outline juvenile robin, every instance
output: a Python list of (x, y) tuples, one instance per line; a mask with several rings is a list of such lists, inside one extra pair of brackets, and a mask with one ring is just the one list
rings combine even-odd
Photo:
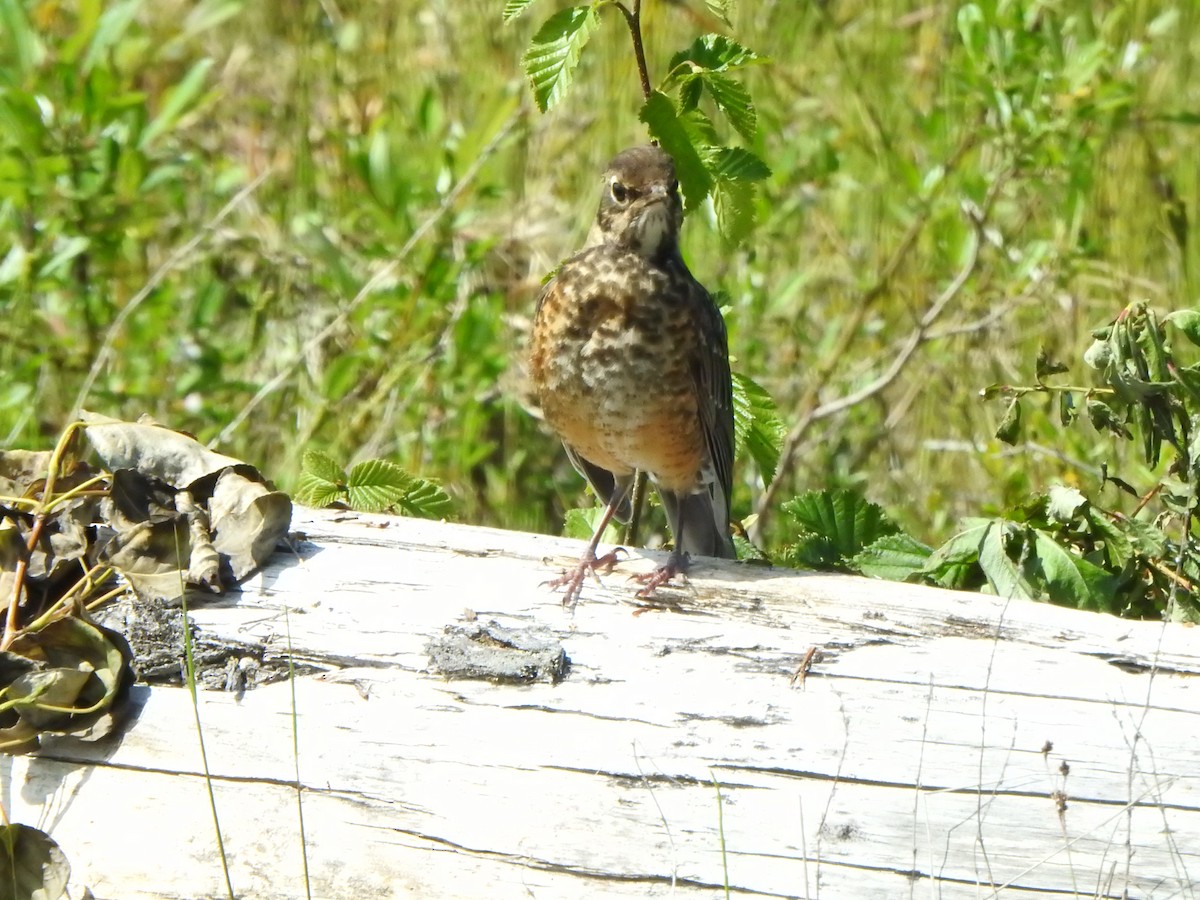
[(575, 605), (588, 572), (615, 559), (612, 554), (599, 560), (595, 554), (603, 531), (613, 517), (627, 522), (635, 473), (644, 470), (656, 485), (675, 543), (667, 563), (641, 579), (643, 597), (685, 571), (693, 554), (736, 559), (729, 526), (734, 436), (731, 380), (725, 324), (713, 300), (684, 264), (678, 242), (683, 213), (673, 160), (657, 146), (641, 146), (619, 153), (605, 171), (599, 211), (584, 248), (562, 264), (538, 298), (531, 341), (530, 373), (545, 419), (562, 440), (570, 460), (607, 506), (579, 564), (551, 585), (565, 588), (564, 605)]

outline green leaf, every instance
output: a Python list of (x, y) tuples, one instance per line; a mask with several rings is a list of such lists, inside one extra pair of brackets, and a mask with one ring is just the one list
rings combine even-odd
[(697, 38), (688, 48), (675, 54), (669, 64), (670, 78), (681, 78), (698, 71), (719, 72), (728, 72), (756, 63), (765, 62), (766, 58), (762, 57), (735, 41), (723, 35), (710, 33)]
[(595, 10), (589, 6), (576, 6), (563, 9), (553, 15), (540, 27), (523, 59), (526, 74), (531, 83), (537, 104), (542, 112), (546, 112), (561, 100), (570, 84), (582, 50), (599, 20)]
[(315, 450), (307, 450), (304, 454), (301, 473), (298, 479), (295, 494), (295, 500), (304, 505), (320, 508), (326, 507), (338, 502), (347, 502), (346, 475), (341, 466), (325, 453)]
[(733, 373), (733, 398), (735, 435), (738, 454), (748, 452), (766, 484), (774, 477), (785, 432), (784, 426), (778, 415), (775, 402), (767, 391), (747, 376), (740, 373)]
[(771, 176), (771, 171), (761, 159), (753, 153), (741, 147), (720, 147), (707, 154), (706, 160), (713, 177), (719, 180), (728, 180), (752, 182), (763, 180)]
[(700, 77), (716, 105), (726, 116), (732, 125), (746, 141), (752, 141), (757, 133), (757, 115), (750, 93), (741, 83), (726, 75), (710, 73)]
[(934, 551), (925, 565), (924, 574), (943, 586), (959, 588), (965, 585), (970, 575), (977, 568), (981, 542), (992, 523), (990, 519), (968, 518), (963, 520), (959, 531)]
[(378, 512), (390, 509), (400, 501), (411, 487), (412, 479), (401, 467), (387, 460), (373, 459), (356, 464), (349, 472), (346, 485), (351, 507), (357, 510)]
[(1035, 364), (1036, 374), (1036, 379), (1040, 384), (1047, 377), (1069, 371), (1067, 366), (1052, 359), (1045, 348), (1040, 346)]
[(1021, 407), (1019, 398), (1012, 398), (1003, 418), (994, 435), (1003, 442), (1012, 445), (1016, 443), (1019, 438), (1021, 421)]
[(1116, 603), (1115, 591), (1118, 581), (1115, 576), (1096, 565), (1072, 553), (1056, 541), (1052, 535), (1040, 530), (1035, 530), (1033, 552), (1035, 561), (1046, 586), (1046, 591), (1052, 602), (1077, 608), (1111, 612), (1115, 611)]
[(162, 108), (157, 116), (147, 125), (138, 142), (138, 149), (143, 150), (148, 148), (159, 138), (175, 126), (178, 121), (193, 105), (203, 89), (209, 72), (213, 64), (213, 59), (207, 58), (199, 61), (192, 67), (184, 78), (169, 91)]
[(810, 491), (781, 505), (781, 509), (798, 526), (799, 538), (791, 555), (800, 562), (810, 565), (845, 567), (846, 561), (858, 554), (867, 546), (885, 535), (896, 533), (899, 529), (880, 507), (853, 490), (842, 489), (833, 491)]
[(866, 576), (894, 581), (905, 581), (923, 572), (933, 552), (931, 548), (904, 532), (882, 536), (868, 545), (860, 552), (848, 560), (850, 568)]
[(1200, 346), (1200, 309), (1184, 309), (1170, 312), (1164, 320), (1182, 332), (1193, 345)]
[(1093, 427), (1098, 431), (1108, 431), (1119, 436), (1129, 439), (1131, 435), (1121, 422), (1117, 419), (1116, 415), (1110, 406), (1106, 402), (1094, 399), (1088, 399), (1086, 403), (1086, 413)]
[(534, 0), (506, 0), (502, 14), (502, 18), (505, 23), (509, 23), (522, 15)]
[(352, 509), (377, 512), (398, 510), (410, 515), (429, 518), (439, 518), (449, 511), (451, 500), (440, 486), (431, 481), (413, 476), (390, 460), (372, 459), (358, 464), (351, 469), (347, 479), (346, 490)]
[(305, 451), (302, 462), (302, 469), (304, 473), (316, 479), (336, 486), (344, 483), (346, 479), (346, 474), (342, 467), (330, 456), (322, 451), (309, 449)]
[(720, 234), (728, 245), (735, 246), (742, 242), (753, 230), (756, 219), (755, 198), (756, 194), (755, 187), (752, 183), (740, 181), (718, 181), (713, 191), (713, 202)]
[[(709, 147), (719, 143), (719, 139), (712, 121), (701, 111), (697, 109), (689, 109), (678, 116), (681, 124), (687, 132), (692, 144), (698, 147)], [(705, 162), (711, 171), (713, 165), (712, 154), (705, 154)]]
[(1038, 599), (1039, 595), (1035, 588), (1030, 584), (1018, 565), (1009, 557), (1008, 544), (1010, 540), (1022, 537), (1023, 529), (1003, 520), (998, 519), (988, 523), (979, 544), (979, 565), (991, 588), (997, 596), (1009, 598)]
[(730, 17), (735, 0), (705, 0), (706, 5), (710, 12), (719, 17), (726, 26), (731, 26)]
[(452, 501), (441, 486), (432, 481), (411, 475), (411, 487), (398, 502), (397, 506), (408, 515), (425, 518), (438, 519), (445, 517), (451, 511)]
[(651, 135), (674, 160), (677, 174), (688, 210), (694, 209), (700, 205), (712, 190), (713, 182), (691, 139), (690, 135), (678, 116), (674, 103), (665, 94), (655, 91), (648, 97), (639, 114), (639, 119), (646, 124)]
[(1066, 426), (1074, 422), (1078, 415), (1079, 410), (1075, 402), (1074, 394), (1069, 391), (1061, 391), (1058, 395), (1058, 408), (1060, 424)]
[(1071, 522), (1089, 505), (1087, 500), (1078, 489), (1059, 484), (1050, 487), (1048, 494), (1047, 512), (1052, 520), (1065, 524)]

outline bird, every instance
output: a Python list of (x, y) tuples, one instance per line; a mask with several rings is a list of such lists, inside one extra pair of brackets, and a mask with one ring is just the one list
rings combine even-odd
[(689, 271), (678, 246), (684, 211), (674, 161), (664, 150), (654, 144), (629, 148), (612, 159), (604, 173), (599, 209), (583, 248), (565, 261), (543, 287), (535, 307), (527, 369), (545, 421), (562, 441), (569, 459), (606, 506), (579, 564), (548, 584), (565, 589), (563, 603), (574, 609), (588, 574), (615, 564), (615, 552), (597, 558), (600, 539), (610, 520), (629, 521), (631, 490), (638, 470), (648, 474), (660, 497), (675, 544), (666, 563), (647, 575), (635, 576), (644, 586), (637, 595), (644, 598), (686, 571), (693, 555), (737, 559), (729, 524), (733, 473), (734, 435), (732, 386), (726, 326), (714, 299)]

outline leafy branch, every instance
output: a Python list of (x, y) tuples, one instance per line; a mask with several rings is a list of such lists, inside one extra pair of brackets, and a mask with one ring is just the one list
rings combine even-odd
[[(598, 0), (592, 4), (567, 7), (551, 15), (536, 31), (522, 60), (537, 106), (546, 113), (563, 100), (572, 84), (586, 45), (600, 22), (600, 11), (606, 7), (616, 7), (628, 29), (641, 90), (641, 104), (638, 115), (654, 141), (673, 157), (687, 209), (694, 210), (711, 197), (721, 235), (731, 246), (740, 243), (752, 232), (755, 222), (755, 184), (771, 176), (769, 168), (750, 150), (725, 144), (718, 135), (714, 119), (701, 105), (705, 98), (743, 140), (753, 142), (758, 134), (757, 112), (750, 93), (738, 77), (742, 70), (767, 60), (726, 35), (706, 33), (671, 57), (664, 80), (654, 87), (644, 49), (641, 0)], [(503, 19), (510, 23), (522, 15), (534, 0), (507, 0), (503, 10)], [(710, 0), (709, 8), (727, 22), (732, 2)]]

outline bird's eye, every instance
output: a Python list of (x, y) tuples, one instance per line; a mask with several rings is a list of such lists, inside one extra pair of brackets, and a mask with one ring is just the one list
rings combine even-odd
[(623, 184), (618, 181), (614, 180), (611, 185), (611, 194), (614, 200), (619, 203), (625, 202), (629, 195), (629, 190)]

